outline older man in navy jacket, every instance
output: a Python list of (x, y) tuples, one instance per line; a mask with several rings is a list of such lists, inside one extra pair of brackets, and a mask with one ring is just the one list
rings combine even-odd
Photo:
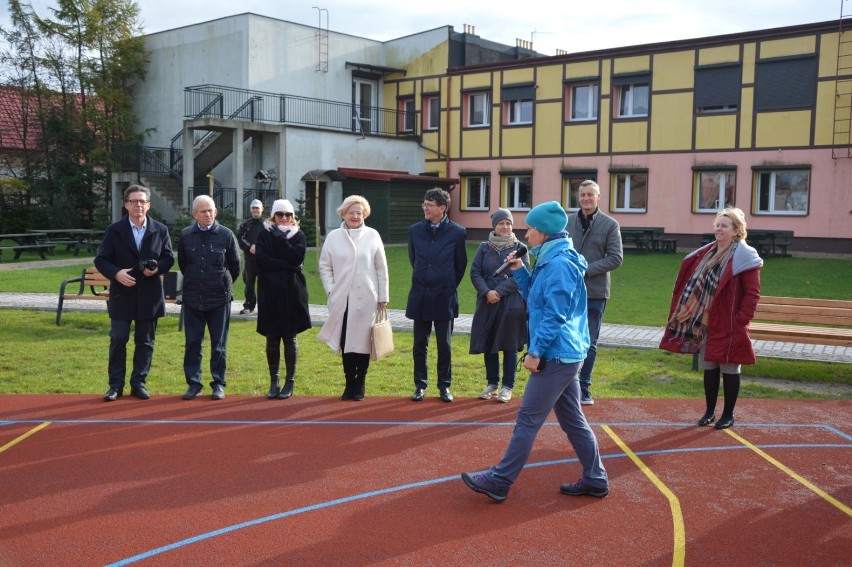
[(94, 263), (100, 273), (111, 280), (108, 310), (111, 322), (108, 371), (109, 389), (104, 396), (105, 401), (113, 401), (122, 396), (125, 383), (126, 365), (126, 346), (129, 340), (131, 322), (135, 322), (133, 367), (130, 378), (131, 395), (144, 400), (151, 397), (145, 385), (152, 361), (158, 318), (165, 316), (165, 301), (161, 275), (167, 273), (175, 262), (168, 227), (147, 216), (150, 206), (150, 189), (140, 185), (132, 185), (124, 191), (124, 207), (129, 215), (107, 227)]
[(447, 214), (450, 204), (450, 195), (445, 191), (436, 187), (426, 192), (423, 204), (424, 220), (410, 226), (408, 247), (410, 262), (413, 268), (412, 281), (407, 304), (406, 317), (413, 320), (414, 341), (413, 350), (415, 391), (410, 400), (423, 401), (427, 385), (427, 365), (428, 341), (434, 324), (438, 353), (438, 388), (443, 402), (453, 402), (453, 397), (450, 390), (452, 380), (451, 357), (451, 338), (454, 320), (459, 312), (457, 288), (464, 276), (467, 263), (466, 246), (466, 230), (461, 226), (449, 220)]

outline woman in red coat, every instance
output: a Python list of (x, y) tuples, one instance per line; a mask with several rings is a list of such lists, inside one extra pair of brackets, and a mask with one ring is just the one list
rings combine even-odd
[(704, 373), (704, 386), (706, 401), (706, 413), (698, 420), (698, 425), (705, 426), (715, 421), (715, 407), (720, 384), (720, 374), (724, 379), (724, 409), (714, 428), (723, 429), (734, 425), (733, 413), (739, 391), (741, 364), (754, 364), (755, 355), (748, 332), (749, 323), (753, 317), (760, 295), (760, 272), (763, 262), (756, 250), (746, 243), (747, 230), (743, 212), (737, 208), (726, 208), (717, 214), (714, 223), (715, 241), (698, 249), (684, 258), (675, 284), (667, 326), (660, 344), (661, 349), (679, 353), (700, 353), (700, 360)]

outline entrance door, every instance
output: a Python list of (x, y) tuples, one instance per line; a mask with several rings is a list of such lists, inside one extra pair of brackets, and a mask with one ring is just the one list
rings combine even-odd
[(367, 133), (376, 132), (376, 109), (378, 105), (377, 98), (378, 86), (376, 81), (362, 78), (353, 78), (353, 131)]

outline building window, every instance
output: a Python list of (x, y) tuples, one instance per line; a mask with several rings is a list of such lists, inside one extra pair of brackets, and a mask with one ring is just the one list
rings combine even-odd
[(429, 95), (423, 98), (424, 120), (424, 130), (438, 130), (440, 122), (440, 105), (438, 96)]
[(817, 81), (817, 61), (815, 55), (806, 57), (786, 58), (774, 60), (758, 61), (756, 66), (755, 89), (754, 99), (755, 109), (759, 111), (814, 107), (816, 103)]
[(485, 127), (490, 125), (490, 98), (488, 93), (481, 92), (465, 94), (465, 99), (466, 119), (465, 123), (467, 127)]
[(716, 213), (725, 207), (731, 207), (735, 205), (736, 182), (736, 172), (732, 170), (708, 170), (694, 172), (693, 212), (698, 213)]
[(571, 85), (567, 86), (567, 95), (569, 99), (569, 104), (567, 105), (569, 109), (568, 121), (582, 121), (597, 120), (599, 107), (599, 83)]
[(694, 93), (696, 112), (701, 113), (708, 113), (731, 112), (738, 110), (740, 102), (742, 85), (742, 68), (740, 64), (733, 65), (718, 65), (696, 68), (695, 73), (695, 89)]
[(754, 192), (755, 214), (796, 215), (804, 216), (808, 213), (809, 197), (809, 182), (810, 172), (806, 169), (764, 170), (754, 170)]
[(413, 98), (401, 98), (399, 101), (399, 132), (413, 132), (415, 125), (415, 102)]
[(611, 193), (611, 209), (613, 212), (636, 213), (643, 213), (647, 211), (648, 176), (646, 172), (636, 173), (625, 173), (613, 173), (612, 178), (611, 185), (614, 189)]
[(508, 125), (527, 124), (531, 124), (533, 120), (533, 103), (535, 92), (535, 84), (520, 85), (504, 86), (501, 91), (501, 96), (503, 103), (503, 108), (504, 124)]
[(488, 211), (490, 202), (490, 176), (485, 174), (477, 175), (466, 175), (462, 177), (463, 204), (462, 209), (467, 210), (481, 210)]
[(613, 84), (615, 88), (614, 98), (617, 102), (616, 111), (616, 117), (622, 118), (643, 117), (648, 115), (649, 103), (649, 95), (650, 75), (646, 73), (641, 74), (633, 74), (613, 77)]
[(576, 211), (580, 209), (578, 194), (580, 184), (587, 180), (597, 181), (597, 171), (562, 171), (562, 206), (568, 211)]
[(530, 210), (532, 201), (532, 176), (529, 174), (508, 174), (503, 176), (503, 193), (501, 196), (501, 206), (513, 210)]

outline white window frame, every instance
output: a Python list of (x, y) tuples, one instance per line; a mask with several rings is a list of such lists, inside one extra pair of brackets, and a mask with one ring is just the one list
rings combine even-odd
[[(804, 216), (808, 214), (810, 197), (810, 169), (782, 169), (776, 170), (766, 169), (754, 170), (754, 176), (753, 215), (771, 215)], [(804, 192), (805, 198), (803, 205), (797, 197)], [(763, 202), (765, 198), (767, 207), (763, 208)], [(766, 195), (762, 196), (765, 183)], [(801, 209), (796, 208), (797, 204), (802, 205)], [(787, 176), (791, 179), (783, 179)]]
[[(611, 191), (612, 197), (611, 211), (621, 213), (643, 213), (647, 212), (648, 190), (648, 172), (615, 172), (611, 174), (613, 191)], [(643, 207), (631, 207), (631, 189), (633, 184), (634, 177), (644, 176), (645, 180), (645, 201)]]
[[(490, 175), (475, 175), (463, 176), (463, 185), (464, 197), (462, 201), (462, 209), (474, 211), (486, 211), (490, 210)], [(479, 182), (479, 198), (478, 203), (474, 204), (470, 203), (471, 195), (471, 182)]]
[(440, 123), (440, 100), (438, 96), (432, 95), (428, 95), (424, 97), (423, 108), (426, 115), (424, 125), (424, 129), (430, 131), (439, 129)]
[[(650, 101), (650, 83), (630, 83), (628, 84), (623, 84), (618, 87), (618, 118), (647, 117)], [(641, 93), (640, 88), (644, 93), (644, 112), (637, 112), (637, 95)]]
[[(593, 121), (598, 119), (599, 111), (599, 83), (585, 83), (583, 84), (569, 85), (569, 96), (570, 102), (569, 121), (573, 122), (588, 121)], [(578, 101), (584, 101), (587, 111), (581, 116), (578, 112)]]
[(504, 101), (506, 112), (506, 125), (532, 124), (533, 104), (532, 99), (516, 99)]
[[(467, 127), (475, 128), (486, 127), (490, 126), (490, 97), (488, 92), (475, 92), (466, 95), (466, 106), (467, 110), (466, 123)], [(475, 121), (477, 114), (481, 114), (481, 118), (479, 118)]]
[[(529, 211), (532, 207), (533, 193), (532, 174), (525, 174), (511, 175), (503, 175), (502, 192), (501, 199), (503, 207), (515, 211)], [(528, 201), (521, 200), (522, 183), (527, 180), (529, 191)]]
[(400, 132), (414, 132), (415, 127), (416, 113), (415, 101), (413, 97), (400, 98), (399, 104), (400, 108)]
[[(728, 169), (722, 170), (706, 170), (694, 172), (693, 197), (693, 212), (698, 213), (712, 213), (714, 214), (728, 206), (734, 206), (735, 202), (736, 184), (736, 171)], [(702, 203), (702, 186), (705, 180), (713, 176), (719, 176), (718, 184), (719, 184), (717, 197), (713, 204), (709, 207)]]

